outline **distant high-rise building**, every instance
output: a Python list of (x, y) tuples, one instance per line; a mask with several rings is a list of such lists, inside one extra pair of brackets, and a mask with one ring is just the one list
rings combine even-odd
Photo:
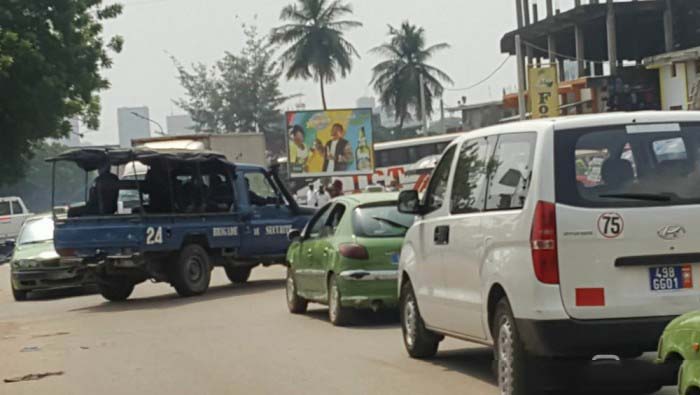
[(356, 104), (357, 108), (369, 108), (373, 109), (373, 112), (375, 110), (376, 102), (374, 97), (361, 97), (357, 99)]
[(195, 133), (194, 127), (194, 123), (191, 117), (186, 114), (181, 115), (172, 115), (166, 117), (166, 126), (168, 135), (184, 135), (191, 134)]
[(150, 123), (148, 119), (150, 118), (148, 107), (131, 107), (127, 108), (118, 108), (118, 115), (119, 145), (124, 148), (131, 147), (132, 140), (136, 139), (147, 138), (151, 136)]

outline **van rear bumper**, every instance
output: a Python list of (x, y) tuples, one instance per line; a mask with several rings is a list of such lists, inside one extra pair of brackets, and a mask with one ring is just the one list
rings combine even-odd
[(576, 356), (589, 357), (606, 354), (622, 356), (632, 356), (657, 349), (659, 339), (665, 328), (676, 316), (625, 319), (597, 320), (544, 320), (516, 319), (516, 324), (520, 337), (528, 351), (538, 356)]

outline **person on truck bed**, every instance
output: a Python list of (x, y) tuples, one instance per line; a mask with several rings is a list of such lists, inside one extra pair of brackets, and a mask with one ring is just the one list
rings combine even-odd
[(105, 164), (98, 169), (99, 175), (94, 179), (93, 184), (89, 192), (89, 196), (86, 206), (86, 214), (91, 215), (102, 215), (113, 214), (117, 211), (119, 191), (119, 178), (115, 174), (111, 173), (111, 168), (109, 164)]

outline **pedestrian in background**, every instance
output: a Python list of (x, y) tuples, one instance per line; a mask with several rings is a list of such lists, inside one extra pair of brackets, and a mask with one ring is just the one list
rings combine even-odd
[(328, 189), (330, 196), (333, 198), (344, 195), (343, 189), (343, 185), (342, 181), (338, 180), (337, 180), (333, 182), (333, 183)]
[(313, 207), (317, 207), (317, 194), (315, 190), (314, 191), (314, 186), (313, 184), (309, 184), (308, 189), (306, 195), (307, 201), (306, 205)]
[(323, 185), (321, 185), (317, 194), (316, 206), (321, 207), (331, 201), (332, 197)]

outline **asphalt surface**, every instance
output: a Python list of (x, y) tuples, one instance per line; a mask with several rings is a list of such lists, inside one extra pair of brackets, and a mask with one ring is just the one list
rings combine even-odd
[[(410, 360), (404, 351), (397, 319), (393, 314), (365, 314), (357, 318), (355, 325), (347, 328), (335, 328), (328, 322), (326, 307), (312, 304), (307, 315), (292, 315), (287, 312), (284, 289), (284, 269), (280, 267), (255, 269), (250, 284), (236, 286), (229, 283), (221, 269), (215, 270), (211, 290), (202, 297), (182, 299), (168, 285), (146, 283), (139, 285), (129, 301), (121, 304), (107, 303), (100, 295), (64, 291), (38, 295), (28, 302), (14, 303), (10, 291), (8, 266), (2, 265), (0, 272), (0, 379), (9, 379), (32, 374), (63, 373), (36, 380), (11, 383), (0, 382), (0, 394), (188, 394), (432, 394), (453, 394), (494, 395), (498, 393), (491, 369), (491, 350), (455, 340), (444, 340), (437, 358), (427, 361)], [(672, 387), (658, 394), (675, 394)]]

